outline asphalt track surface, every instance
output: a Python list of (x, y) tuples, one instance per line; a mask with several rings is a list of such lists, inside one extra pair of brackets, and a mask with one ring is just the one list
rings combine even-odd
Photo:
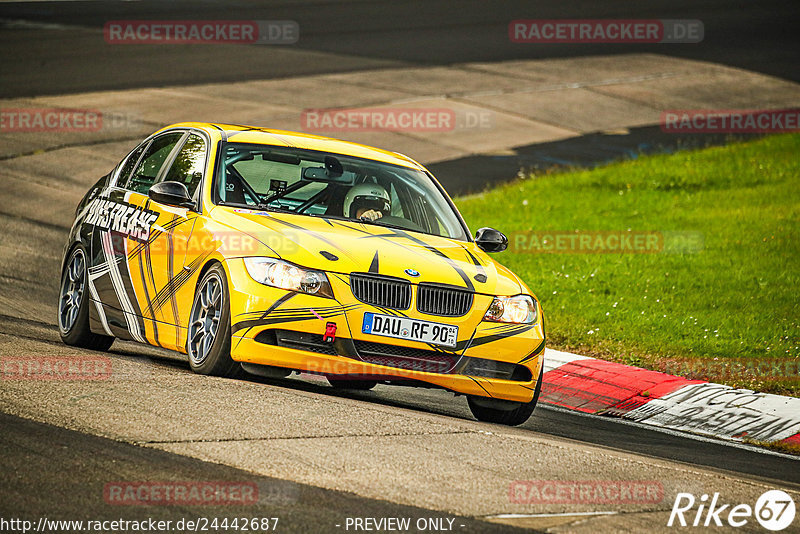
[[(367, 393), (342, 393), (313, 380), (221, 380), (191, 375), (184, 357), (118, 341), (108, 355), (142, 377), (119, 390), (128, 402), (139, 403), (142, 419), (115, 398), (103, 398), (110, 391), (77, 384), (70, 393), (57, 389), (63, 385), (0, 383), (0, 517), (80, 519), (215, 516), (281, 517), (281, 532), (332, 532), (348, 516), (436, 517), (456, 508), (443, 496), (397, 498), (422, 490), (412, 487), (384, 496), (368, 485), (336, 488), (334, 464), (328, 457), (316, 458), (321, 482), (316, 483), (314, 469), (302, 470), (306, 457), (297, 459), (297, 476), (290, 467), (271, 478), (254, 472), (250, 448), (238, 456), (214, 455), (191, 446), (204, 441), (182, 437), (156, 439), (148, 425), (181, 421), (184, 415), (159, 413), (160, 402), (179, 412), (184, 407), (224, 398), (230, 404), (213, 407), (209, 442), (225, 444), (223, 428), (234, 435), (252, 431), (238, 407), (252, 401), (251, 394), (289, 399), (269, 412), (288, 414), (274, 423), (279, 436), (257, 434), (245, 439), (270, 445), (296, 439), (294, 431), (314, 432), (301, 414), (324, 413), (328, 432), (318, 440), (341, 437), (371, 447), (367, 439), (392, 430), (385, 428), (399, 419), (449, 428), (470, 437), (491, 434), (499, 441), (526, 440), (573, 458), (573, 472), (601, 473), (608, 479), (625, 476), (626, 463), (658, 466), (719, 480), (720, 488), (737, 485), (800, 489), (798, 460), (745, 448), (542, 407), (519, 430), (472, 422), (464, 400), (438, 391), (383, 387)], [(583, 2), (536, 5), (526, 2), (499, 2), (489, 11), (482, 2), (464, 3), (456, 10), (447, 2), (348, 3), (348, 12), (330, 2), (274, 3), (255, 9), (250, 3), (144, 2), (67, 2), (0, 5), (0, 18), (43, 23), (38, 36), (9, 27), (0, 29), (0, 95), (7, 97), (279, 77), (405, 65), (619, 53), (632, 51), (627, 45), (533, 47), (511, 44), (503, 37), (509, 20), (523, 18), (691, 18), (705, 21), (704, 45), (656, 45), (634, 49), (709, 60), (797, 80), (797, 8), (790, 2), (760, 2), (732, 8), (729, 2), (660, 2), (638, 5), (634, 14), (628, 2)], [(0, 317), (0, 354), (4, 357), (85, 356), (59, 342), (54, 319), (60, 252), (76, 201), (93, 179), (66, 177), (45, 186), (63, 194), (38, 198), (4, 191), (1, 199), (31, 213), (52, 212), (51, 219), (0, 212), (0, 300), (5, 311)], [(107, 47), (91, 38), (107, 19), (292, 19), (301, 23), (302, 41), (293, 47), (171, 47)], [(265, 501), (248, 508), (110, 507), (98, 497), (105, 483), (115, 480), (249, 480), (264, 488)], [(474, 519), (487, 515), (478, 504), (462, 507), (475, 513), (448, 513), (465, 532), (513, 532), (515, 528)], [(505, 456), (477, 458), (478, 450), (457, 450), (467, 470), (500, 469)], [(177, 390), (185, 383), (196, 398), (177, 401), (156, 387), (164, 383)], [(431, 433), (408, 431), (427, 450)], [(435, 462), (424, 466), (435, 481), (440, 474)], [(381, 477), (407, 466), (389, 464)], [(365, 427), (363, 434), (347, 435), (350, 427)], [(464, 501), (480, 501), (480, 487)], [(425, 507), (397, 502), (420, 501)], [(365, 481), (376, 475), (365, 469)], [(343, 408), (325, 413), (334, 404)]]
[[(358, 497), (350, 493), (323, 490), (315, 487), (256, 475), (232, 468), (159, 451), (153, 451), (132, 445), (6, 415), (0, 413), (0, 446), (4, 452), (0, 459), (0, 467), (5, 475), (0, 513), (1, 517), (88, 520), (140, 520), (145, 517), (158, 521), (196, 520), (200, 517), (237, 518), (278, 518), (277, 531), (302, 532), (326, 532), (336, 530), (338, 525), (344, 525), (348, 516), (385, 517), (410, 517), (413, 521), (436, 516), (428, 510)], [(97, 477), (97, 473), (107, 473), (132, 480), (177, 481), (195, 480), (234, 481), (256, 486), (259, 499), (255, 504), (230, 504), (216, 507), (212, 513), (199, 511), (196, 506), (110, 506), (96, 496), (103, 493), (104, 482)], [(511, 526), (492, 524), (472, 518), (449, 516), (461, 532), (524, 532)], [(55, 472), (69, 476), (53, 476)]]
[[(252, 80), (408, 65), (442, 65), (475, 61), (492, 61), (638, 53), (654, 53), (720, 63), (800, 82), (797, 60), (800, 42), (795, 33), (800, 21), (800, 8), (796, 2), (769, 0), (754, 2), (659, 0), (632, 3), (622, 0), (598, 2), (591, 0), (534, 2), (522, 0), (492, 1), (350, 1), (258, 2), (233, 1), (221, 3), (178, 0), (130, 2), (41, 2), (0, 4), (0, 19), (29, 21), (43, 24), (36, 33), (7, 26), (0, 34), (0, 97), (17, 97), (98, 90)], [(294, 20), (300, 25), (300, 41), (290, 46), (189, 45), (185, 46), (108, 46), (96, 36), (108, 20)], [(704, 41), (696, 44), (515, 44), (507, 38), (508, 22), (519, 19), (698, 19), (704, 23)]]

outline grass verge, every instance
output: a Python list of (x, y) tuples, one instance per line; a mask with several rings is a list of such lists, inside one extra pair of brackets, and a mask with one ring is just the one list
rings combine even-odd
[(509, 235), (510, 250), (494, 257), (522, 277), (540, 300), (547, 320), (548, 346), (653, 369), (766, 392), (799, 395), (798, 365), (800, 361), (800, 267), (800, 134), (770, 136), (755, 141), (620, 162), (594, 169), (531, 175), (501, 187), (455, 201), (471, 228), (491, 226)]

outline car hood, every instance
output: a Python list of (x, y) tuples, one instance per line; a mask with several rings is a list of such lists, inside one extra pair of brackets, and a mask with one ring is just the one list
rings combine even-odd
[(228, 256), (266, 255), (283, 259), (301, 266), (335, 273), (368, 272), (407, 279), (413, 283), (425, 282), (447, 284), (491, 295), (512, 295), (528, 291), (513, 273), (495, 261), (473, 243), (376, 225), (326, 218), (217, 206), (212, 213), (213, 219), (226, 227), (246, 234), (258, 241), (258, 250), (249, 248), (237, 254), (235, 250), (226, 251)]

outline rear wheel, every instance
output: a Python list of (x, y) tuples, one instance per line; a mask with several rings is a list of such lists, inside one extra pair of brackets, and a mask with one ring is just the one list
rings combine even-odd
[(221, 265), (215, 264), (205, 274), (198, 285), (190, 315), (187, 342), (187, 352), (191, 369), (196, 373), (208, 375), (231, 377), (237, 376), (241, 368), (238, 362), (233, 361), (230, 354), (231, 345), (230, 305), (225, 273)]
[(468, 396), (468, 405), (473, 415), (480, 421), (515, 426), (525, 423), (531, 416), (536, 406), (540, 394), (543, 375), (543, 366), (534, 391), (533, 399), (527, 403), (523, 403), (493, 399), (489, 399), (485, 397), (473, 396)]
[(65, 266), (62, 276), (58, 307), (58, 322), (60, 336), (63, 342), (69, 345), (93, 350), (104, 351), (108, 350), (114, 341), (114, 337), (92, 333), (89, 327), (89, 306), (88, 289), (87, 256), (84, 247), (78, 244), (72, 251)]
[(346, 379), (336, 378), (327, 375), (327, 379), (330, 385), (336, 389), (359, 390), (363, 391), (372, 389), (377, 385), (377, 381), (371, 380)]

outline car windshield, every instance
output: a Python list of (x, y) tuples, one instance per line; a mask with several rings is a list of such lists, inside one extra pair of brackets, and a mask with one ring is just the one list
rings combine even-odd
[(350, 220), (436, 235), (465, 241), (469, 239), (461, 219), (437, 186), (426, 173), (413, 169), (375, 161), (315, 151), (262, 145), (227, 143), (223, 151), (224, 161), (214, 190), (217, 203), (313, 216)]

